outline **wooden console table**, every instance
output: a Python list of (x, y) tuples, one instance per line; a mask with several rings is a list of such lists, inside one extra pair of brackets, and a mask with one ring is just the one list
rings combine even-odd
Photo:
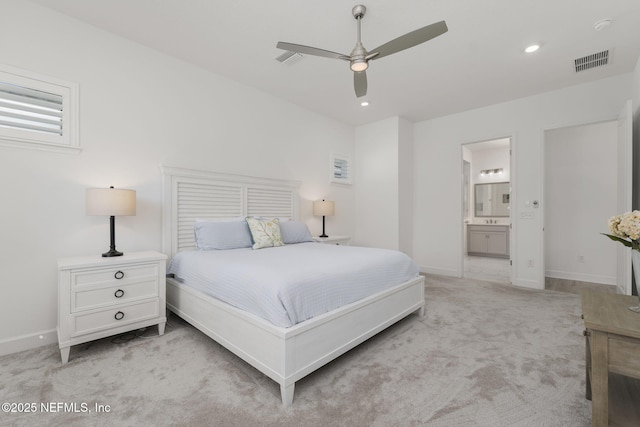
[[(592, 400), (592, 426), (608, 426), (610, 421), (609, 413), (610, 373), (632, 378), (640, 379), (640, 314), (628, 310), (629, 306), (638, 304), (638, 297), (585, 291), (582, 294), (582, 305), (586, 342), (586, 398)], [(632, 380), (629, 384), (625, 384), (621, 387), (626, 395), (632, 395), (632, 399), (636, 401), (631, 410), (636, 412), (632, 417), (638, 416), (635, 407), (640, 398), (636, 381)], [(622, 422), (627, 425), (627, 420)], [(625, 414), (625, 418), (630, 415)]]

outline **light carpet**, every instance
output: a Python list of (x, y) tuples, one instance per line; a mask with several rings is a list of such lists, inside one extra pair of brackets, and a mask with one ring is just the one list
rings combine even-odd
[[(105, 339), (71, 348), (70, 363), (62, 366), (57, 346), (51, 345), (0, 358), (0, 394), (3, 402), (37, 405), (35, 413), (0, 413), (0, 425), (35, 426), (99, 425), (320, 426), (590, 426), (591, 403), (584, 398), (584, 346), (579, 296), (555, 291), (532, 291), (484, 281), (426, 276), (426, 316), (422, 319), (413, 314), (298, 382), (292, 407), (282, 408), (278, 385), (173, 314), (164, 336), (156, 336), (156, 328), (139, 331), (134, 339)], [(43, 411), (41, 405), (53, 407), (56, 412)], [(95, 411), (98, 403), (105, 411)]]

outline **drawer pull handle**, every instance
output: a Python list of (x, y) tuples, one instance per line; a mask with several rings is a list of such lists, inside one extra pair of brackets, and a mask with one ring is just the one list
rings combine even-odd
[(114, 318), (117, 320), (120, 320), (124, 318), (124, 313), (120, 311), (119, 311), (115, 314)]
[(120, 271), (117, 271), (114, 275), (115, 278), (118, 279), (118, 280), (123, 278), (124, 277), (124, 273), (123, 272), (119, 270)]
[(115, 291), (114, 295), (116, 298), (120, 298), (124, 295), (124, 291), (121, 289), (119, 289)]

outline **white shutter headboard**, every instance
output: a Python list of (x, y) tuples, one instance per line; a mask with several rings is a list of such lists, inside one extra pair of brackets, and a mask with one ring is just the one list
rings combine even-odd
[(300, 181), (280, 180), (171, 167), (162, 165), (163, 185), (163, 252), (171, 257), (181, 250), (196, 248), (193, 228), (196, 218), (230, 218), (244, 216), (259, 216), (298, 219), (298, 195)]

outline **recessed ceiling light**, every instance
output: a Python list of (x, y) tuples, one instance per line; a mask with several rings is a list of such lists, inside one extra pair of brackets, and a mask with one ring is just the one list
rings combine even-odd
[(365, 100), (364, 100), (359, 104), (364, 107), (365, 107), (369, 105), (369, 101)]
[(525, 48), (525, 52), (528, 53), (532, 53), (536, 51), (540, 48), (540, 45), (538, 44), (534, 44)]
[(612, 20), (607, 18), (608, 19), (603, 19), (598, 21), (594, 23), (593, 27), (596, 31), (600, 31), (605, 29), (609, 27), (612, 23)]

